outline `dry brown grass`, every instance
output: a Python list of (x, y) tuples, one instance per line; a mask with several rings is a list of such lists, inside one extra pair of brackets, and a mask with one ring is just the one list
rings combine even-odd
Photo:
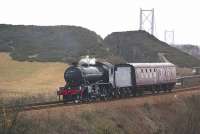
[[(169, 94), (164, 96), (152, 96), (145, 98), (137, 98), (125, 100), (121, 100), (112, 102), (92, 104), (86, 104), (79, 106), (63, 107), (48, 109), (32, 111), (21, 113), (19, 117), (21, 117), (25, 120), (27, 120), (32, 123), (28, 130), (33, 130), (32, 133), (53, 133), (57, 134), (58, 133), (65, 134), (66, 132), (70, 134), (134, 134), (179, 134), (175, 128), (178, 128), (178, 130), (189, 128), (185, 122), (191, 118), (183, 118), (180, 115), (185, 108), (185, 104), (184, 100), (188, 100), (192, 95), (199, 95), (200, 91), (192, 91), (194, 92), (189, 92), (173, 94)], [(188, 117), (187, 113), (183, 113), (183, 117)], [(199, 115), (199, 108), (194, 115)], [(184, 126), (180, 125), (180, 121), (182, 122)], [(22, 130), (25, 126), (20, 126)], [(194, 107), (198, 103), (194, 103)], [(31, 129), (35, 127), (38, 129)], [(191, 106), (190, 102), (188, 106)], [(181, 120), (178, 119), (181, 118)]]
[[(200, 90), (195, 90), (197, 91), (193, 91), (174, 93), (168, 94), (161, 96), (150, 96), (143, 98), (138, 98), (124, 99), (107, 102), (106, 103), (104, 102), (89, 104), (85, 104), (74, 106), (60, 107), (48, 109), (44, 109), (39, 111), (34, 111), (34, 110), (30, 112), (26, 112), (24, 113), (31, 114), (36, 117), (35, 118), (39, 117), (44, 117), (43, 114), (46, 114), (47, 111), (50, 111), (56, 114), (53, 115), (56, 116), (63, 111), (65, 111), (66, 114), (71, 114), (69, 115), (73, 118), (74, 116), (76, 119), (76, 116), (84, 112), (92, 112), (100, 110), (109, 110), (107, 109), (117, 110), (122, 108), (129, 109), (135, 109), (142, 106), (147, 103), (151, 105), (155, 105), (165, 103), (165, 104), (175, 102), (192, 95), (197, 94), (195, 95), (200, 95)], [(42, 116), (38, 116), (38, 113), (42, 114), (40, 115)]]
[(68, 65), (63, 63), (59, 63), (43, 62), (45, 63), (39, 62), (21, 62), (13, 60), (11, 58), (8, 53), (0, 53), (0, 95), (1, 97), (14, 96), (21, 96), (28, 95), (33, 96), (39, 94), (54, 94), (56, 88), (63, 85), (64, 83), (63, 73), (64, 71), (68, 66)]

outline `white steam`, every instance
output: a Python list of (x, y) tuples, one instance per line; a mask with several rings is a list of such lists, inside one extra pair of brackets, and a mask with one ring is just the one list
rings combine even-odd
[(92, 65), (96, 64), (96, 59), (95, 58), (91, 58), (87, 55), (86, 57), (81, 59), (79, 62), (80, 65), (87, 64), (92, 64)]

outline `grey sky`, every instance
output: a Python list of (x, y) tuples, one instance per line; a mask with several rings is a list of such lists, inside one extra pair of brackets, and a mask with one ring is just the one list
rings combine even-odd
[(0, 23), (14, 24), (37, 25), (75, 25), (85, 27), (90, 29), (101, 35), (103, 37), (113, 32), (117, 31), (138, 30), (139, 26), (139, 8), (148, 9), (154, 8), (155, 10), (156, 33), (155, 34), (159, 39), (164, 40), (164, 30), (175, 30), (175, 43), (180, 44), (185, 44), (189, 43), (191, 44), (200, 45), (199, 30), (200, 32), (200, 22), (199, 15), (200, 11), (199, 4), (198, 0), (132, 0), (0, 0)]

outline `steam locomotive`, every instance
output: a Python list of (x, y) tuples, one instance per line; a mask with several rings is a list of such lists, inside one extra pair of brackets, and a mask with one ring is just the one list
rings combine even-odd
[(64, 101), (75, 101), (76, 103), (80, 101), (91, 101), (99, 99), (107, 100), (116, 97), (121, 97), (141, 95), (146, 91), (150, 91), (153, 93), (157, 93), (161, 91), (171, 91), (175, 85), (176, 81), (176, 66), (171, 63), (130, 63), (113, 65), (107, 62), (97, 62), (94, 64), (89, 64), (73, 65), (67, 69), (64, 73), (64, 78), (66, 83), (64, 87), (60, 87), (58, 91), (57, 90), (57, 95), (62, 96)]

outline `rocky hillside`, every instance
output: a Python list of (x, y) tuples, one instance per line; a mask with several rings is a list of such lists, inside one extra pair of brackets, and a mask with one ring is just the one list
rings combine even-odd
[(199, 59), (200, 59), (200, 48), (198, 46), (187, 44), (183, 44), (185, 45), (173, 45), (173, 47), (175, 47), (182, 51), (191, 55)]
[(96, 57), (105, 57), (109, 54), (103, 46), (103, 39), (98, 35), (94, 32), (87, 29), (81, 27), (69, 26), (34, 26), (12, 25), (8, 25), (0, 24), (0, 51), (6, 52), (4, 51), (10, 52), (12, 58), (19, 60), (38, 61), (62, 61), (67, 62), (75, 60), (81, 56), (89, 54)]
[(104, 40), (105, 45), (109, 47), (111, 51), (112, 51), (122, 57), (129, 62), (159, 62), (160, 60), (160, 55), (164, 55), (167, 60), (181, 67), (185, 67), (200, 66), (200, 60), (194, 57), (175, 48), (170, 46), (167, 44), (159, 40), (146, 32), (142, 31), (129, 31), (125, 32), (115, 32), (107, 36)]

